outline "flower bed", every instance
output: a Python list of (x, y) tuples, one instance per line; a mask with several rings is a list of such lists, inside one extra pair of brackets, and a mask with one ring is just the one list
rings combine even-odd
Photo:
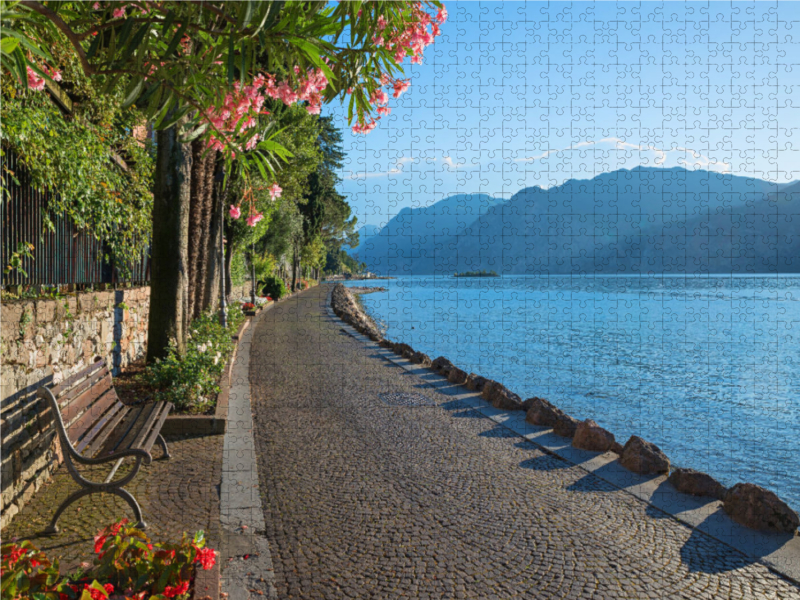
[(219, 324), (217, 314), (207, 314), (193, 321), (184, 354), (180, 354), (172, 344), (167, 357), (147, 366), (131, 377), (117, 377), (117, 386), (125, 392), (125, 388), (135, 388), (138, 401), (150, 395), (150, 400), (164, 400), (174, 403), (173, 413), (190, 414), (214, 414), (222, 375), (236, 344), (232, 337), (246, 317), (240, 306), (232, 306), (228, 313), (228, 328), (224, 328)]
[(92, 566), (85, 562), (77, 572), (61, 576), (57, 559), (52, 561), (29, 541), (2, 544), (2, 600), (20, 600), (29, 598), (53, 600), (158, 600), (174, 598), (180, 600), (187, 599), (197, 564), (204, 570), (212, 569), (216, 561), (216, 551), (205, 547), (205, 535), (201, 530), (191, 537), (185, 534), (179, 543), (152, 543), (145, 533), (133, 526), (126, 519), (100, 530), (94, 539), (96, 557)]

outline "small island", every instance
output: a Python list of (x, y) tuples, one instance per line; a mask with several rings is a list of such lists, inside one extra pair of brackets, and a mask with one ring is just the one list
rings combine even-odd
[(468, 271), (461, 273), (455, 272), (452, 277), (501, 277), (493, 270), (490, 271), (482, 270), (480, 271)]

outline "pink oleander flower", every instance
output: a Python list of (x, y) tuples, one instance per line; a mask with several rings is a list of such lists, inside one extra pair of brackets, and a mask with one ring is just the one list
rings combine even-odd
[(386, 105), (388, 102), (388, 96), (386, 92), (382, 89), (377, 89), (370, 95), (370, 103), (380, 105)]
[(387, 22), (383, 15), (379, 15), (377, 22), (377, 27), (379, 31), (383, 31), (386, 27), (387, 26)]
[(410, 87), (410, 80), (395, 80), (393, 87), (394, 88), (393, 95), (394, 98), (397, 98), (403, 93)]
[(29, 66), (25, 67), (27, 69), (28, 85), (31, 90), (36, 91), (42, 91), (45, 86), (45, 82), (44, 78), (40, 76)]
[(390, 114), (392, 109), (386, 106), (380, 106), (376, 109), (378, 114), (382, 116), (386, 116)]
[(92, 7), (94, 10), (98, 10), (101, 8), (99, 2), (94, 2), (92, 6)]
[(229, 213), (231, 217), (232, 218), (236, 220), (240, 218), (241, 214), (241, 210), (238, 206), (230, 205), (230, 209)]
[(248, 217), (247, 222), (248, 226), (253, 227), (255, 227), (257, 223), (263, 219), (263, 214), (259, 212), (254, 213), (256, 214), (252, 214)]
[(114, 10), (112, 14), (114, 18), (120, 18), (124, 16), (125, 14), (125, 7), (123, 4), (123, 6)]
[(281, 187), (275, 182), (269, 189), (270, 196), (273, 201), (280, 197), (283, 191)]
[(447, 20), (448, 14), (446, 7), (442, 6), (439, 10), (435, 18), (435, 19), (438, 24), (442, 24)]

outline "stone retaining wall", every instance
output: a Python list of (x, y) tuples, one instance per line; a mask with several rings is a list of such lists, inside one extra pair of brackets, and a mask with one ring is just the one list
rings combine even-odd
[(88, 365), (96, 355), (103, 356), (115, 374), (145, 353), (150, 295), (148, 287), (122, 290), (85, 292), (54, 300), (21, 301), (4, 304), (0, 310), (2, 329), (0, 376), (0, 428), (2, 432), (0, 527), (4, 527), (50, 475), (61, 459), (52, 421), (44, 403), (36, 398), (36, 391), (40, 386), (57, 382)]

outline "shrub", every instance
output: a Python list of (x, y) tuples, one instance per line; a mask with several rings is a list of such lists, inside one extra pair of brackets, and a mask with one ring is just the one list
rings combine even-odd
[(279, 277), (275, 275), (268, 275), (262, 282), (262, 294), (269, 296), (276, 301), (287, 294), (288, 290), (283, 280)]
[(222, 374), (226, 363), (235, 347), (231, 337), (245, 317), (239, 306), (231, 306), (228, 315), (229, 328), (224, 328), (220, 325), (216, 314), (205, 315), (193, 321), (184, 354), (180, 356), (175, 345), (171, 344), (166, 358), (156, 361), (147, 367), (144, 377), (148, 384), (157, 390), (153, 399), (172, 402), (182, 412), (198, 414), (206, 412), (215, 406), (216, 395), (219, 391), (218, 382)]
[(204, 533), (200, 531), (190, 538), (185, 534), (179, 543), (152, 543), (142, 531), (128, 524), (127, 519), (100, 530), (94, 539), (97, 557), (92, 568), (88, 572), (78, 571), (74, 576), (64, 577), (60, 575), (57, 561), (51, 564), (45, 555), (28, 541), (2, 545), (2, 600), (14, 600), (26, 598), (40, 598), (66, 600), (104, 600), (110, 596), (122, 594), (135, 600), (173, 598), (182, 599), (187, 597), (193, 570), (196, 563), (203, 569), (210, 569), (216, 562), (216, 551), (205, 547)]

